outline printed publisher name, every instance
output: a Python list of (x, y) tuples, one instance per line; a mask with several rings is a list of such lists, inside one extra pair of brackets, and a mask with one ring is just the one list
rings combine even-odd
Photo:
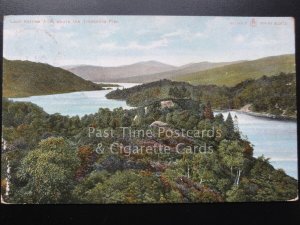
[(206, 138), (204, 137), (210, 138), (214, 137), (218, 138), (222, 137), (222, 133), (221, 129), (213, 127), (210, 129), (195, 130), (175, 129), (168, 128), (164, 127), (160, 127), (152, 129), (145, 129), (147, 130), (139, 129), (135, 130), (130, 127), (119, 127), (120, 130), (106, 129), (100, 129), (92, 127), (88, 127), (88, 137), (91, 138), (91, 137), (104, 138), (115, 137), (117, 132), (119, 136), (133, 138), (150, 138), (154, 137), (161, 138), (175, 138), (179, 137), (198, 138)]

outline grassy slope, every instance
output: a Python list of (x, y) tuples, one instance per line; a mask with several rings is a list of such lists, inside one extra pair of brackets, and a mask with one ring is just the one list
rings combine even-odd
[(289, 73), (291, 72), (295, 72), (295, 55), (282, 55), (280, 56), (276, 56), (268, 57), (256, 60), (244, 62), (239, 63), (216, 68), (203, 71), (195, 73), (187, 74), (180, 77), (176, 78), (176, 80), (181, 81), (187, 81), (193, 84), (213, 84), (220, 85), (233, 86), (247, 79), (256, 79), (263, 76), (263, 75), (270, 76), (278, 74), (281, 72)]
[(206, 70), (219, 67), (222, 67), (226, 65), (237, 63), (238, 62), (223, 62), (217, 63), (205, 62), (202, 62), (198, 63), (192, 63), (192, 64), (180, 67), (174, 70), (169, 71), (160, 73), (144, 75), (142, 76), (140, 75), (132, 77), (124, 78), (119, 78), (118, 81), (121, 82), (143, 83), (146, 83), (155, 81), (163, 79), (176, 80), (177, 77), (180, 77), (186, 74), (188, 74), (192, 73)]
[(76, 91), (101, 90), (102, 86), (83, 79), (77, 76), (70, 72), (60, 68), (51, 66), (47, 64), (16, 60), (8, 60), (4, 59), (3, 64), (3, 97), (22, 97), (36, 95), (42, 95), (49, 94), (62, 93)]

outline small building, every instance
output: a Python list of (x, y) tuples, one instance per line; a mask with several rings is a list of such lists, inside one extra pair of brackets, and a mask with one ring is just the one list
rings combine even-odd
[(170, 108), (174, 107), (174, 102), (170, 100), (166, 101), (161, 101), (161, 107), (164, 108)]

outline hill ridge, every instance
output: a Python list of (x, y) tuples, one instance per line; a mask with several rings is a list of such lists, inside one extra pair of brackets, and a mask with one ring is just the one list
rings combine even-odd
[(70, 72), (59, 67), (55, 67), (49, 64), (29, 61), (15, 60), (10, 60), (3, 58), (3, 97), (24, 97), (36, 95), (40, 95), (62, 93), (77, 91), (99, 90), (103, 89), (101, 85), (83, 79)]
[(238, 63), (202, 71), (183, 75), (183, 76), (174, 79), (180, 81), (185, 81), (189, 82), (193, 84), (211, 84), (233, 86), (245, 80), (250, 79), (255, 79), (259, 78), (263, 76), (272, 76), (281, 73), (291, 73), (295, 72), (295, 54), (283, 54), (285, 55), (274, 56), (270, 56)]

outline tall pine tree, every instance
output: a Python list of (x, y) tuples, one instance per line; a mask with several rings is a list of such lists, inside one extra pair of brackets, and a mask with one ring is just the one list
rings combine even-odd
[(213, 119), (214, 117), (210, 102), (209, 101), (206, 105), (205, 109), (204, 110), (204, 115), (205, 119)]
[(234, 139), (235, 135), (234, 123), (230, 112), (229, 113), (225, 122), (225, 124), (227, 132), (226, 138), (230, 140)]

